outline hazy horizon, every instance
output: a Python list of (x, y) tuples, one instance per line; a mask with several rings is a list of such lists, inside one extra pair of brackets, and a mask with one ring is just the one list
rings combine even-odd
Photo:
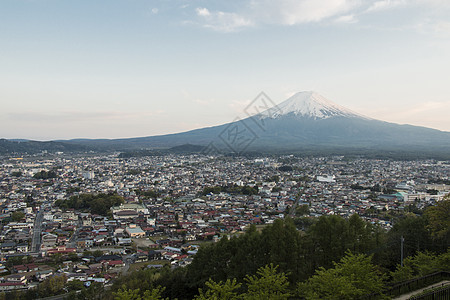
[(5, 2), (0, 13), (0, 96), (2, 101), (0, 138), (43, 140), (86, 138), (119, 138), (161, 135), (228, 123), (239, 117), (245, 117), (244, 109), (262, 90), (276, 103), (282, 102), (295, 92), (313, 90), (334, 102), (369, 117), (390, 122), (428, 127), (450, 132), (450, 87), (447, 74), (450, 69), (450, 3), (443, 0), (315, 0), (290, 1), (244, 0), (236, 2), (204, 1), (92, 1), (18, 0)]

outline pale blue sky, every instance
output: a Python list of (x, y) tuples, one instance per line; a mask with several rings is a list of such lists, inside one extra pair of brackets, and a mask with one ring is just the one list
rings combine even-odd
[(144, 136), (177, 132), (225, 123), (244, 116), (245, 105), (263, 91), (278, 104), (297, 91), (314, 90), (334, 102), (371, 117), (393, 122), (425, 126), (450, 131), (450, 0), (296, 0), (185, 1), (111, 0), (98, 1), (36, 0), (0, 0), (0, 138), (26, 138), (42, 140), (66, 138), (106, 138)]

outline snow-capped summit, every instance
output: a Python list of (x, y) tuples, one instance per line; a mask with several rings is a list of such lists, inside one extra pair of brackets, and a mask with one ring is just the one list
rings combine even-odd
[[(81, 150), (90, 145), (95, 149), (119, 150), (148, 148), (155, 149), (169, 148), (168, 153), (201, 153), (208, 155), (216, 153), (243, 153), (247, 151), (251, 153), (291, 153), (301, 155), (315, 155), (321, 153), (328, 155), (332, 153), (368, 154), (375, 155), (380, 150), (384, 158), (385, 152), (394, 153), (401, 153), (406, 150), (407, 155), (434, 153), (440, 157), (448, 157), (450, 146), (450, 132), (444, 132), (428, 128), (408, 125), (401, 125), (368, 118), (336, 104), (313, 92), (299, 92), (282, 103), (255, 115), (250, 115), (246, 118), (220, 125), (192, 130), (185, 132), (156, 136), (109, 140), (82, 140), (79, 146)], [(268, 102), (263, 96), (260, 102), (256, 102), (248, 110), (255, 110), (266, 106)]]
[(261, 113), (261, 118), (277, 118), (286, 115), (291, 115), (309, 117), (315, 119), (324, 119), (332, 117), (355, 117), (367, 119), (369, 118), (356, 113), (342, 106), (335, 104), (314, 91), (306, 91), (304, 92), (298, 92), (283, 102)]

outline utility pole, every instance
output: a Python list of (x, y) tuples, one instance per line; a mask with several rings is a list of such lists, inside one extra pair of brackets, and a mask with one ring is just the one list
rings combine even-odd
[(404, 239), (402, 235), (400, 240), (401, 242), (401, 267), (403, 267), (403, 251)]

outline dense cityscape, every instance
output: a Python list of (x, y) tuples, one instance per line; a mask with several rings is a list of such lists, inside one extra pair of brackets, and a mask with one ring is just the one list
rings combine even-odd
[(107, 286), (116, 278), (136, 268), (160, 268), (168, 263), (173, 268), (188, 266), (202, 244), (216, 242), (225, 236), (239, 235), (252, 224), (259, 226), (273, 223), (276, 219), (293, 218), (301, 229), (301, 220), (328, 215), (337, 215), (347, 218), (356, 213), (367, 221), (387, 230), (393, 227), (393, 219), (397, 214), (423, 209), (440, 201), (450, 192), (450, 162), (433, 160), (403, 161), (340, 157), (297, 157), (292, 155), (277, 157), (244, 157), (193, 155), (174, 155), (122, 158), (117, 154), (102, 154), (70, 155), (59, 153), (2, 158), (0, 176), (1, 222), (1, 291), (29, 289), (55, 274), (65, 274), (67, 282), (80, 280), (86, 287), (95, 282)]
[(4, 0), (0, 6), (0, 300), (410, 300), (450, 300), (450, 84), (450, 0), (276, 0), (206, 1), (202, 0), (116, 1)]

